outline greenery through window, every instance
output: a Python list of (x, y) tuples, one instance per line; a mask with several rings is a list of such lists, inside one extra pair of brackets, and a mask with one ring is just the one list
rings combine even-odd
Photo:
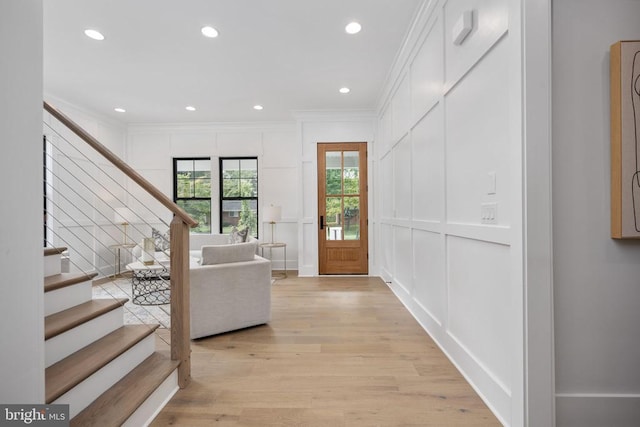
[(326, 196), (325, 204), (326, 208), (327, 240), (358, 240), (360, 236), (360, 195), (359, 156), (358, 152), (336, 151), (334, 152), (326, 152), (326, 176), (325, 189)]
[(220, 232), (224, 234), (229, 233), (234, 226), (240, 228), (249, 227), (249, 234), (258, 237), (258, 178), (257, 157), (249, 158), (220, 158)]
[(174, 158), (174, 201), (195, 219), (200, 224), (195, 228), (191, 229), (191, 232), (198, 233), (211, 233), (211, 165), (210, 158)]

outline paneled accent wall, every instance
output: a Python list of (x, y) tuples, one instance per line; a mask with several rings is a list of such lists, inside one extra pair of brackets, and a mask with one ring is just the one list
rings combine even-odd
[[(210, 157), (212, 170), (212, 233), (218, 233), (219, 215), (219, 157), (254, 156), (258, 157), (259, 236), (260, 240), (270, 240), (270, 226), (262, 222), (262, 207), (266, 204), (280, 205), (282, 209), (282, 221), (275, 225), (276, 240), (287, 244), (287, 269), (298, 269), (298, 208), (300, 199), (298, 183), (299, 146), (296, 140), (296, 129), (294, 123), (261, 123), (215, 124), (191, 125), (133, 125), (129, 127), (127, 160), (136, 170), (169, 196), (173, 197), (172, 178), (174, 157)], [(151, 207), (154, 212), (166, 212), (153, 200), (133, 188), (132, 192), (140, 199), (133, 204), (143, 204)], [(277, 269), (284, 268), (284, 250), (272, 250), (273, 266)], [(153, 218), (149, 218), (149, 222), (154, 223)]]
[[(318, 222), (317, 142), (324, 142), (366, 142), (369, 153), (373, 151), (375, 128), (375, 116), (373, 111), (346, 112), (296, 112), (298, 148), (297, 152), (300, 165), (300, 171), (298, 187), (301, 193), (299, 227), (301, 231), (298, 235), (299, 247), (303, 248), (298, 254), (299, 276), (313, 276), (318, 275)], [(375, 237), (372, 231), (375, 225), (376, 218), (374, 210), (370, 209), (369, 214), (369, 274), (375, 274), (376, 268), (373, 250)], [(368, 205), (372, 206), (375, 199), (375, 191), (371, 185), (375, 167), (374, 158), (370, 153), (368, 157), (369, 197)]]
[[(521, 138), (516, 129), (521, 111), (518, 27), (509, 28), (510, 15), (517, 15), (519, 3), (506, 0), (450, 0), (426, 2), (397, 61), (380, 105), (375, 159), (379, 165), (375, 180), (378, 195), (376, 210), (379, 214), (377, 250), (380, 273), (407, 307), (458, 367), (505, 425), (521, 425), (523, 376), (522, 357), (522, 266), (516, 260), (522, 256), (521, 223), (512, 219), (521, 216)], [(453, 43), (464, 12), (471, 12), (473, 27), (461, 45)]]

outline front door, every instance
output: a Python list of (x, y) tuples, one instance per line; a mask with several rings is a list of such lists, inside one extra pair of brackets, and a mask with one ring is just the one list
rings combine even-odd
[(318, 143), (318, 208), (319, 228), (318, 232), (319, 250), (319, 274), (368, 274), (368, 230), (367, 207), (367, 154), (365, 141), (357, 143)]

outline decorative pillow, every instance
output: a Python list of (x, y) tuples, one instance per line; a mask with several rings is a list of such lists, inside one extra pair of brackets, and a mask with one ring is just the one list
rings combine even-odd
[(247, 227), (243, 228), (245, 229), (240, 230), (235, 226), (231, 229), (231, 231), (229, 235), (229, 243), (232, 244), (242, 243), (247, 241), (248, 231), (249, 233), (249, 228)]
[(202, 252), (201, 265), (212, 265), (239, 262), (248, 261), (252, 261), (255, 256), (257, 245), (257, 241), (256, 241), (229, 245), (208, 245), (202, 246), (201, 251)]
[(233, 244), (237, 243), (238, 237), (238, 230), (236, 226), (233, 226), (230, 232), (229, 237), (229, 244)]
[(239, 241), (236, 243), (242, 243), (247, 241), (248, 231), (249, 233), (249, 228), (247, 227), (242, 230), (240, 230), (237, 232), (237, 236)]
[(162, 239), (162, 235), (158, 229), (152, 228), (152, 234), (151, 236), (154, 240), (155, 246), (155, 250), (158, 251), (162, 251), (162, 246), (163, 242)]
[(165, 251), (169, 251), (170, 249), (170, 230), (168, 230), (162, 235), (163, 241), (163, 250)]
[(155, 247), (155, 251), (168, 251), (170, 248), (169, 230), (162, 235), (158, 229), (152, 228), (152, 238), (154, 239)]

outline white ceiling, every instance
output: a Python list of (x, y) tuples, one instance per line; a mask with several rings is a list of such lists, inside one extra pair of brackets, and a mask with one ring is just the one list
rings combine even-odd
[[(125, 122), (204, 122), (292, 120), (292, 111), (373, 109), (380, 96), (388, 72), (422, 0), (54, 0), (44, 2), (44, 78), (45, 98), (50, 95)], [(343, 27), (352, 20), (360, 22), (363, 28), (359, 34), (347, 35)], [(86, 28), (97, 29), (105, 35), (105, 40), (100, 42), (89, 39), (83, 33)], [(219, 30), (220, 36), (212, 40), (202, 36), (200, 30), (206, 24)], [(344, 85), (352, 89), (348, 95), (339, 94), (338, 89)], [(113, 107), (125, 108), (127, 113), (115, 113)], [(252, 109), (255, 104), (264, 105), (262, 112)], [(196, 112), (185, 111), (187, 104), (196, 107)]]

